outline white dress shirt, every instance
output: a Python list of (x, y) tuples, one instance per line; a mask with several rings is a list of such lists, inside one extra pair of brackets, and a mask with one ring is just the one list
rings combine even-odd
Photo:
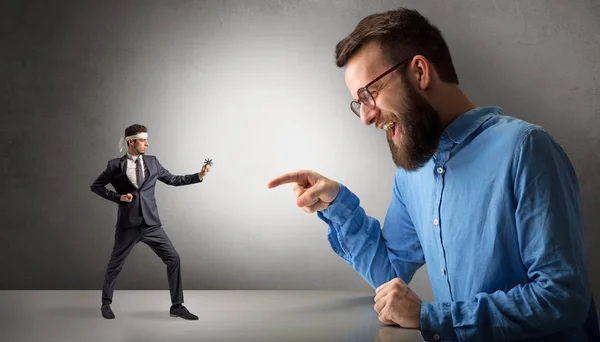
[(136, 162), (137, 158), (140, 158), (141, 165), (143, 169), (144, 179), (145, 180), (146, 179), (148, 175), (148, 171), (144, 161), (141, 155), (137, 156), (130, 155), (127, 151), (127, 161), (126, 174), (129, 179), (134, 186), (139, 189), (139, 185), (137, 183)]

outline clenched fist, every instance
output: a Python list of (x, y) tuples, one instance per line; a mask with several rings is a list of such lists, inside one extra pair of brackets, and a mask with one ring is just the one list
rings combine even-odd
[(279, 176), (270, 181), (267, 185), (268, 188), (273, 188), (283, 184), (295, 182), (294, 189), (297, 198), (296, 205), (300, 207), (307, 213), (313, 213), (317, 211), (326, 209), (336, 198), (339, 193), (340, 189), (339, 183), (325, 177), (313, 171), (307, 170), (302, 170), (294, 172), (288, 173)]
[(399, 278), (395, 278), (377, 288), (376, 291), (374, 310), (379, 314), (379, 320), (384, 323), (389, 324), (397, 324), (404, 328), (415, 329), (420, 329), (420, 316), (422, 300), (413, 292), (403, 280)]
[(131, 193), (127, 193), (129, 194), (121, 195), (120, 200), (120, 201), (127, 202), (132, 202), (133, 196)]
[(205, 164), (201, 169), (201, 170), (198, 174), (201, 179), (203, 179), (206, 174), (211, 171), (211, 166), (207, 164)]

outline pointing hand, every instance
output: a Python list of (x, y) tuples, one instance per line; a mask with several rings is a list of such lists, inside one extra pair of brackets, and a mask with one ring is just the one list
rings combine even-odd
[(296, 195), (296, 205), (308, 213), (313, 213), (317, 211), (326, 209), (336, 198), (339, 193), (340, 189), (339, 183), (325, 177), (313, 171), (307, 170), (301, 170), (281, 175), (271, 180), (267, 185), (268, 188), (273, 188), (286, 183), (294, 183), (294, 191)]

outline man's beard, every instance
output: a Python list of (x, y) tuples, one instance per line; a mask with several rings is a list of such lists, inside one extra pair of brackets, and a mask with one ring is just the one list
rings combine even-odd
[(408, 171), (414, 171), (422, 167), (434, 154), (437, 149), (442, 130), (439, 113), (430, 105), (428, 101), (413, 88), (404, 77), (401, 77), (403, 86), (405, 91), (405, 104), (403, 109), (399, 112), (398, 133), (400, 136), (400, 143), (398, 146), (392, 139), (392, 134), (387, 134), (387, 138), (390, 148), (393, 160), (396, 165)]

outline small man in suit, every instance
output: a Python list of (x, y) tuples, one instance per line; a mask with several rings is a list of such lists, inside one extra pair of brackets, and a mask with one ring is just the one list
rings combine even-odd
[[(155, 197), (155, 187), (157, 180), (171, 186), (180, 186), (200, 183), (210, 170), (210, 165), (205, 163), (200, 172), (182, 176), (174, 175), (162, 166), (156, 157), (145, 154), (148, 144), (147, 127), (135, 123), (125, 129), (125, 137), (121, 139), (119, 146), (121, 152), (125, 141), (127, 145), (127, 153), (121, 157), (109, 160), (106, 168), (91, 185), (91, 191), (104, 198), (118, 204), (118, 216), (113, 250), (107, 268), (103, 285), (101, 313), (104, 318), (109, 319), (116, 318), (110, 307), (117, 277), (121, 270), (127, 256), (138, 242), (143, 242), (151, 248), (166, 265), (171, 299), (170, 316), (191, 320), (198, 320), (197, 316), (189, 312), (183, 304), (183, 295), (180, 266), (180, 257), (163, 228), (158, 213)], [(116, 191), (108, 189), (106, 184), (111, 184)]]

